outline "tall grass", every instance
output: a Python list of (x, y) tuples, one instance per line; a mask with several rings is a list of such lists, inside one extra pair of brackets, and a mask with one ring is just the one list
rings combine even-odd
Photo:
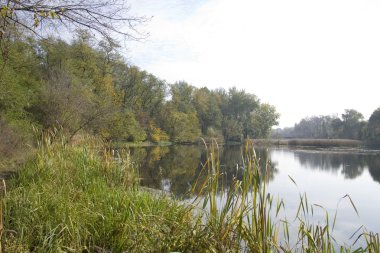
[[(215, 239), (214, 252), (322, 252), (380, 252), (379, 235), (367, 231), (363, 229), (356, 232), (357, 240), (364, 238), (364, 246), (347, 245), (336, 241), (333, 234), (337, 216), (337, 210), (331, 219), (329, 212), (325, 211), (325, 221), (314, 222), (313, 216), (315, 208), (325, 209), (321, 206), (309, 203), (306, 194), (300, 195), (298, 210), (293, 221), (279, 215), (285, 210), (285, 203), (280, 199), (274, 200), (272, 195), (267, 190), (269, 171), (269, 165), (266, 161), (266, 168), (260, 168), (260, 161), (255, 152), (251, 143), (247, 142), (244, 157), (244, 174), (242, 180), (234, 179), (228, 188), (223, 185), (224, 174), (220, 171), (217, 144), (213, 143), (209, 149), (209, 158), (202, 168), (208, 173), (208, 178), (200, 187), (201, 191), (195, 201), (195, 206), (201, 206), (202, 220)], [(349, 200), (353, 208), (357, 212), (356, 208), (349, 196), (343, 197)], [(291, 233), (291, 226), (297, 229)], [(296, 184), (294, 180), (290, 179)]]
[(185, 239), (191, 231), (188, 220), (189, 216), (188, 210), (180, 204), (164, 196), (152, 196), (148, 193), (138, 189), (136, 175), (127, 155), (120, 154), (118, 159), (114, 159), (112, 152), (107, 149), (99, 153), (99, 144), (94, 140), (88, 140), (79, 147), (71, 146), (62, 138), (45, 135), (39, 145), (39, 149), (35, 158), (27, 163), (20, 171), (8, 184), (9, 191), (3, 199), (4, 228), (1, 239), (4, 252), (166, 252), (187, 247)]

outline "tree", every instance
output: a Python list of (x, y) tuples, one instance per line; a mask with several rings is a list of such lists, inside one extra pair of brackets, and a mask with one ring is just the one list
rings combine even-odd
[(267, 138), (269, 135), (273, 126), (278, 125), (278, 120), (280, 116), (276, 111), (275, 107), (269, 104), (265, 103), (260, 105), (261, 106), (251, 113), (251, 116), (249, 124), (249, 129), (248, 133), (251, 137), (258, 138)]
[(244, 121), (249, 118), (251, 112), (258, 107), (259, 103), (258, 99), (255, 95), (247, 93), (243, 90), (237, 90), (234, 86), (234, 88), (229, 89), (228, 96), (228, 100), (226, 104), (224, 104), (223, 109), (223, 114), (231, 117), (237, 120)]
[(41, 84), (40, 79), (39, 59), (33, 47), (35, 43), (34, 41), (26, 42), (19, 40), (17, 40), (10, 44), (7, 59), (4, 58), (2, 54), (0, 54), (0, 114), (5, 114), (14, 119), (20, 119), (25, 117), (25, 108), (29, 106), (34, 100)]
[[(237, 90), (235, 87), (228, 90), (227, 98), (225, 93), (221, 93), (222, 99), (222, 104), (223, 124), (226, 124), (223, 128), (224, 135), (226, 140), (232, 136), (231, 133), (235, 133), (233, 135), (234, 140), (238, 139), (237, 138), (236, 131), (241, 128), (241, 132), (239, 135), (243, 138), (247, 138), (250, 131), (250, 127), (249, 120), (250, 122), (251, 112), (258, 108), (260, 103), (258, 98), (255, 95), (247, 93), (243, 90)], [(232, 123), (232, 121), (236, 121), (238, 123)], [(228, 127), (232, 127), (232, 129), (228, 129)]]
[[(96, 49), (91, 45), (93, 41), (91, 35), (84, 31), (80, 31), (75, 39), (71, 44), (65, 42), (54, 38), (45, 39), (40, 41), (39, 46), (39, 56), (42, 64), (37, 64), (41, 67), (43, 85), (39, 93), (39, 98), (29, 110), (35, 120), (45, 128), (50, 128), (58, 125), (64, 129), (68, 134), (68, 136), (73, 136), (78, 132), (82, 130), (87, 132), (100, 135), (106, 139), (134, 139), (139, 140), (144, 137), (144, 134), (135, 134), (138, 138), (130, 137), (132, 129), (140, 129), (139, 123), (135, 123), (135, 118), (134, 114), (123, 109), (121, 105), (121, 94), (119, 94), (113, 82), (112, 71), (112, 67), (109, 62), (105, 61), (103, 51)], [(128, 125), (120, 125), (119, 122), (125, 122), (126, 118), (130, 119)], [(138, 124), (135, 128), (131, 126)]]
[(367, 139), (371, 145), (380, 146), (380, 107), (374, 111), (370, 117), (368, 122), (367, 131)]
[(238, 121), (230, 118), (226, 118), (226, 116), (223, 120), (222, 128), (223, 132), (224, 138), (226, 141), (234, 141), (241, 142), (243, 139), (243, 134), (242, 136), (243, 128), (242, 123)]
[(47, 0), (0, 0), (0, 40), (5, 37), (9, 27), (16, 25), (41, 36), (41, 29), (46, 32), (49, 29), (68, 29), (70, 30), (79, 28), (84, 29), (89, 29), (99, 34), (104, 37), (109, 38), (114, 34), (118, 34), (130, 39), (138, 39), (144, 36), (136, 30), (136, 26), (148, 19), (141, 17), (135, 17), (128, 15), (129, 7), (121, 0), (70, 0), (72, 1), (58, 0), (53, 1)]
[(362, 131), (364, 127), (364, 121), (363, 123), (364, 116), (359, 112), (353, 109), (347, 109), (346, 108), (345, 113), (342, 114), (342, 120), (343, 126), (342, 137), (345, 138), (356, 139), (360, 139), (362, 134)]
[(336, 117), (332, 119), (330, 124), (330, 128), (332, 135), (331, 133), (331, 138), (340, 138), (342, 136), (343, 128), (343, 123), (341, 119), (337, 117)]
[[(208, 135), (208, 132), (212, 133), (213, 129), (221, 128), (222, 113), (220, 107), (220, 102), (217, 94), (211, 91), (204, 87), (195, 91), (194, 98), (193, 102), (198, 115), (201, 126), (202, 133), (205, 135)], [(211, 134), (214, 135), (216, 134)]]
[(177, 110), (173, 108), (168, 108), (165, 114), (165, 121), (166, 125), (165, 128), (169, 134), (172, 141), (177, 142), (189, 143), (197, 141), (201, 134), (198, 119), (195, 111), (193, 112), (185, 113)]
[(141, 124), (146, 127), (151, 123), (149, 119), (153, 119), (158, 113), (163, 104), (165, 97), (166, 89), (166, 85), (165, 81), (159, 79), (153, 75), (141, 70), (134, 66), (129, 67), (125, 66), (126, 70), (124, 74), (124, 82), (120, 85), (123, 93), (123, 105), (127, 108), (132, 108), (135, 112), (138, 119)]
[(161, 121), (165, 131), (169, 134), (172, 141), (179, 142), (194, 142), (201, 136), (201, 132), (200, 127), (198, 116), (193, 103), (194, 93), (196, 88), (190, 85), (185, 82), (178, 82), (170, 86), (171, 100), (167, 103), (161, 113)]
[(177, 110), (182, 112), (187, 113), (195, 111), (194, 102), (193, 104), (194, 93), (196, 89), (196, 88), (183, 81), (179, 81), (181, 82), (176, 82), (175, 84), (171, 85), (170, 90), (172, 98), (171, 99)]

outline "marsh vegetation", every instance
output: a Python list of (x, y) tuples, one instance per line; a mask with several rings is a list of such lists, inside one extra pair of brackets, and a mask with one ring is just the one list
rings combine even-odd
[[(313, 205), (303, 193), (298, 195), (298, 207), (294, 220), (282, 215), (286, 204), (281, 198), (276, 199), (270, 192), (270, 167), (267, 161), (262, 163), (251, 145), (247, 145), (243, 154), (243, 169), (239, 177), (233, 176), (226, 180), (228, 174), (223, 171), (220, 161), (221, 155), (214, 144), (207, 149), (207, 156), (190, 190), (194, 193), (191, 201), (183, 202), (174, 197), (159, 193), (153, 194), (139, 187), (136, 168), (129, 154), (107, 148), (95, 139), (87, 138), (82, 141), (80, 146), (74, 146), (67, 143), (63, 136), (45, 136), (43, 141), (39, 142), (37, 154), (10, 180), (2, 202), (3, 214), (2, 245), (4, 252), (148, 252), (326, 252), (365, 252), (379, 252), (378, 234), (371, 233), (363, 228), (354, 235), (362, 242), (353, 246), (335, 239), (334, 232), (336, 221), (336, 213), (330, 213), (318, 205)], [(312, 217), (318, 208), (323, 210), (324, 218), (317, 221)], [(342, 200), (348, 202), (353, 211), (357, 212), (356, 207), (348, 195)]]

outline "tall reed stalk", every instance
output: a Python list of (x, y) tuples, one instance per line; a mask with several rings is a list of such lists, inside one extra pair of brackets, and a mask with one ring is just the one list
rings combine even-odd
[[(337, 210), (331, 220), (329, 213), (322, 206), (309, 203), (306, 194), (300, 194), (298, 210), (293, 221), (289, 221), (280, 215), (285, 209), (285, 203), (280, 199), (274, 200), (268, 189), (270, 170), (270, 164), (266, 160), (264, 169), (260, 165), (260, 158), (256, 154), (251, 142), (247, 142), (243, 156), (243, 176), (241, 180), (234, 177), (228, 188), (224, 184), (225, 174), (221, 171), (219, 161), (219, 151), (217, 143), (213, 142), (207, 149), (209, 156), (203, 167), (203, 172), (207, 172), (207, 179), (202, 183), (196, 182), (193, 189), (197, 189), (197, 185), (202, 185), (193, 205), (202, 207), (201, 218), (206, 230), (213, 235), (215, 242), (211, 249), (216, 252), (259, 252), (263, 253), (278, 252), (313, 252), (317, 253), (344, 252), (379, 252), (379, 234), (370, 233), (363, 230), (358, 237), (358, 241), (362, 236), (365, 240), (365, 246), (355, 246), (340, 245), (333, 236), (337, 215)], [(325, 211), (325, 221), (314, 222), (313, 217), (315, 207)], [(350, 197), (347, 194), (344, 198), (348, 199), (357, 213), (357, 210)], [(290, 232), (290, 226), (296, 227), (296, 232)], [(290, 179), (296, 184), (294, 180)]]

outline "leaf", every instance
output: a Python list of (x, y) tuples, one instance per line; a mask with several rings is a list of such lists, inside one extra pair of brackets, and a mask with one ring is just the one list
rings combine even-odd
[(342, 200), (344, 198), (348, 198), (355, 211), (358, 217), (359, 215), (359, 213), (354, 203), (351, 198), (347, 193), (343, 198), (342, 196)]
[(298, 187), (298, 186), (294, 179), (289, 175), (288, 176), (294, 184)]

